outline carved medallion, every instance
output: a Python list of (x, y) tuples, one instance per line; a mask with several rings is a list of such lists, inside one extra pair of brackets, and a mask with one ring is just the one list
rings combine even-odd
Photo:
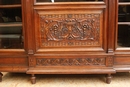
[(105, 58), (50, 58), (52, 59), (48, 58), (43, 58), (41, 59), (36, 59), (36, 62), (37, 66), (80, 66), (95, 65), (105, 65)]
[(100, 14), (53, 14), (47, 15), (40, 15), (40, 19), (41, 35), (41, 46), (46, 47), (64, 46), (100, 46)]

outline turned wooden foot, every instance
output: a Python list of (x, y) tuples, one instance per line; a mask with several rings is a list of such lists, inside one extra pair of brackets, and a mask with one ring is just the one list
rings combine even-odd
[(110, 84), (111, 82), (112, 77), (111, 74), (108, 74), (106, 78), (106, 83)]
[(0, 71), (0, 82), (2, 82), (2, 77), (3, 75)]
[(36, 78), (34, 74), (32, 74), (31, 79), (31, 83), (34, 84), (36, 83)]

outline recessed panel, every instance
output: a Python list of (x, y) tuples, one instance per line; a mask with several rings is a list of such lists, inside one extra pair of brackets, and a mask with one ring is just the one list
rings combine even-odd
[(95, 58), (36, 58), (36, 65), (39, 66), (91, 66), (89, 65), (98, 66), (105, 65), (106, 59), (107, 58), (101, 57), (97, 58), (99, 57)]
[(98, 13), (88, 13), (72, 14), (74, 13), (66, 14), (39, 14), (39, 21), (40, 43), (40, 47), (74, 47), (94, 46), (101, 46), (102, 42), (101, 31), (102, 33), (102, 12)]

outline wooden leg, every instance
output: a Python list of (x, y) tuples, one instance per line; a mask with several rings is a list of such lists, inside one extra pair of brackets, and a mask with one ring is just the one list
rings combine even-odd
[(112, 77), (111, 74), (108, 74), (106, 78), (106, 83), (110, 84), (111, 82)]
[(32, 74), (31, 79), (31, 83), (34, 84), (36, 83), (36, 78), (34, 74)]
[(2, 77), (3, 75), (0, 71), (0, 82), (2, 82)]

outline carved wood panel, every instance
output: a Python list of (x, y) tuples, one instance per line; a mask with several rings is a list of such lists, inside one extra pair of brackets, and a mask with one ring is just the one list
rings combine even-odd
[(64, 47), (69, 46), (100, 46), (100, 28), (100, 14), (98, 13), (94, 13), (90, 14), (41, 14), (39, 15), (40, 19), (40, 27), (41, 41), (40, 46), (43, 47), (55, 47), (60, 46)]
[(36, 65), (39, 66), (80, 66), (95, 65), (105, 65), (105, 58), (37, 58), (36, 61)]
[(113, 60), (114, 62), (113, 56), (108, 56), (106, 59), (107, 65), (108, 67), (112, 67), (113, 65)]
[(29, 56), (29, 65), (30, 67), (34, 67), (36, 65), (36, 61), (35, 57), (31, 56)]

